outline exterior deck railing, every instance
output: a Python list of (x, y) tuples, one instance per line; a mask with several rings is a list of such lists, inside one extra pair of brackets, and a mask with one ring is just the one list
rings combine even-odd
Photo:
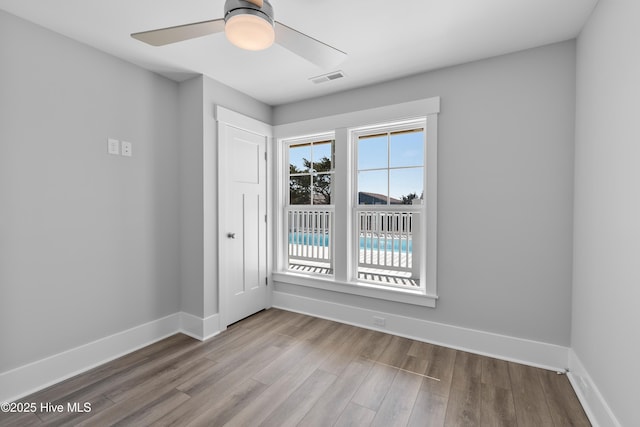
[[(387, 274), (400, 274), (404, 277), (417, 279), (419, 275), (419, 267), (414, 260), (419, 251), (419, 239), (413, 237), (419, 235), (419, 212), (406, 209), (382, 209), (369, 206), (358, 206), (356, 210), (354, 229), (357, 236), (359, 248), (358, 257), (358, 272), (365, 268), (367, 272), (383, 271)], [(334, 222), (334, 206), (291, 206), (286, 208), (288, 236), (288, 265), (302, 264), (323, 268), (319, 271), (327, 273), (333, 272)]]
[(323, 263), (330, 270), (333, 265), (333, 231), (334, 211), (333, 206), (291, 206), (286, 209), (287, 215), (288, 241), (288, 250), (289, 262), (300, 260)]
[(418, 249), (418, 239), (414, 239), (414, 235), (417, 235), (419, 226), (419, 215), (417, 211), (358, 208), (356, 222), (357, 232), (360, 242), (359, 267), (388, 270), (409, 273), (413, 276), (417, 269), (413, 262), (414, 256)]

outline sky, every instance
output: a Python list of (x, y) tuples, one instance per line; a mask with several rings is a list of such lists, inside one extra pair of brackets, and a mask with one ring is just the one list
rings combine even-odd
[[(424, 133), (420, 132), (393, 134), (389, 137), (385, 135), (361, 139), (358, 142), (357, 152), (358, 160), (358, 191), (384, 194), (399, 199), (411, 193), (416, 193), (419, 198), (423, 191)], [(312, 159), (316, 161), (324, 157), (330, 157), (331, 153), (330, 143), (323, 143), (319, 144), (292, 146), (289, 151), (289, 161), (300, 170), (304, 169), (303, 159)]]

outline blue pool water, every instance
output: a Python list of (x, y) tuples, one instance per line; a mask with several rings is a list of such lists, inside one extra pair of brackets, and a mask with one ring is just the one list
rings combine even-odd
[[(402, 251), (405, 252), (408, 244), (408, 251), (412, 252), (412, 241), (387, 239), (381, 237), (380, 239), (361, 236), (359, 244), (361, 249), (371, 249), (378, 250), (378, 241), (380, 245), (380, 250), (398, 251), (400, 247)], [(329, 236), (325, 234), (294, 232), (289, 232), (289, 243), (318, 246), (329, 246)]]

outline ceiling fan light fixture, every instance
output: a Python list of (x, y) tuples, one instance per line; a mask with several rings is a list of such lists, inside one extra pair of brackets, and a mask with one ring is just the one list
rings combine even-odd
[(231, 43), (240, 48), (250, 50), (261, 50), (267, 48), (277, 41), (279, 45), (296, 55), (324, 69), (332, 68), (345, 59), (346, 53), (311, 37), (303, 33), (274, 20), (274, 12), (269, 0), (226, 0), (224, 7), (224, 16), (220, 18), (134, 33), (130, 36), (152, 46), (163, 46), (214, 34), (224, 32)]
[(225, 19), (225, 34), (227, 38), (231, 43), (240, 48), (254, 51), (263, 50), (271, 46), (275, 40), (275, 34), (273, 20), (262, 12), (250, 9), (239, 9), (229, 13)]

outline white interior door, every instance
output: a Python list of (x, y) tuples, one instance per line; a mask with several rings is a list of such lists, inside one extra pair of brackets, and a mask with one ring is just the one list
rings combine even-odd
[(224, 322), (229, 325), (267, 307), (267, 238), (266, 215), (267, 204), (266, 197), (266, 136), (246, 131), (224, 123), (219, 124), (225, 127), (222, 140), (218, 142), (225, 145), (220, 152), (224, 158), (220, 159), (225, 166), (225, 176), (221, 177), (224, 189), (220, 202), (220, 209), (224, 211), (220, 237), (221, 241), (220, 274), (226, 302), (224, 309)]

